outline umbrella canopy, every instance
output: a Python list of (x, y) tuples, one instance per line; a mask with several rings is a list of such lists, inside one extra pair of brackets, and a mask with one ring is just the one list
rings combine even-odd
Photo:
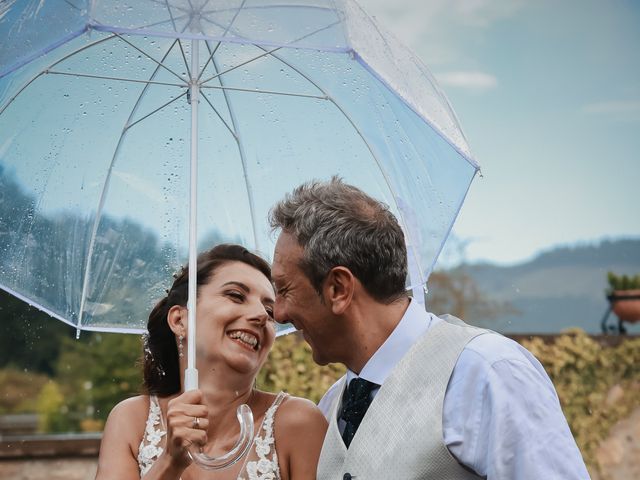
[[(274, 241), (267, 222), (268, 209), (286, 192), (310, 178), (328, 179), (334, 173), (388, 204), (400, 221), (407, 236), (411, 276), (408, 287), (423, 286), (442, 247), (477, 169), (450, 105), (423, 64), (351, 0), (7, 0), (0, 7), (0, 287), (81, 330), (142, 332), (152, 303), (164, 294), (168, 279), (189, 252), (189, 208), (197, 199), (197, 245), (203, 248), (220, 241), (238, 242), (270, 258)], [(197, 195), (189, 196), (190, 171), (197, 186)], [(197, 177), (189, 159), (197, 159)]]

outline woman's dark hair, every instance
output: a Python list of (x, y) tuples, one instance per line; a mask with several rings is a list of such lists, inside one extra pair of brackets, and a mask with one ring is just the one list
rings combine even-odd
[[(147, 325), (148, 332), (145, 336), (143, 358), (143, 387), (146, 393), (152, 395), (167, 396), (181, 391), (178, 352), (174, 334), (168, 325), (167, 318), (169, 309), (176, 305), (186, 306), (188, 297), (188, 268), (183, 267), (180, 273), (174, 275), (175, 279), (171, 288), (165, 297), (158, 302), (150, 313)], [(197, 261), (197, 287), (207, 284), (217, 269), (224, 264), (235, 261), (244, 263), (256, 269), (271, 280), (271, 270), (269, 265), (266, 261), (239, 245), (229, 244), (222, 244), (200, 254)]]

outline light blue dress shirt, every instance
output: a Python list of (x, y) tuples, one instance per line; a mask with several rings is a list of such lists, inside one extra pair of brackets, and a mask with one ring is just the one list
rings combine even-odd
[[(451, 453), (460, 463), (488, 480), (560, 479), (564, 480), (589, 479), (587, 470), (561, 409), (553, 384), (537, 359), (518, 343), (500, 335), (480, 335), (469, 342), (461, 354), (452, 373), (445, 395), (443, 409), (443, 441)], [(415, 302), (410, 302), (408, 309), (393, 332), (369, 360), (360, 373), (360, 377), (380, 385), (384, 383), (396, 365), (416, 341), (432, 327), (443, 320), (428, 312)], [(340, 392), (334, 383), (318, 405), (328, 419), (331, 402)], [(353, 372), (347, 371), (347, 382), (358, 376)], [(339, 427), (342, 432), (343, 422)]]

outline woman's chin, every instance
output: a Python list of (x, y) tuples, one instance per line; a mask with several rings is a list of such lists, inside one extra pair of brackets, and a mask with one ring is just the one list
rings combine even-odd
[(232, 374), (250, 377), (255, 377), (263, 364), (254, 356), (253, 358), (242, 355), (234, 354), (236, 355), (225, 355), (222, 359), (228, 368), (234, 373)]

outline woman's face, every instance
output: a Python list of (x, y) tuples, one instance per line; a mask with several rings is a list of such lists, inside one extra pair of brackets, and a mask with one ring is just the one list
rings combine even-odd
[(265, 361), (275, 339), (275, 323), (273, 317), (273, 310), (275, 298), (273, 288), (269, 280), (258, 270), (242, 262), (233, 261), (218, 267), (208, 283), (200, 287), (198, 293), (197, 314), (196, 349), (198, 358), (223, 359), (233, 369), (241, 373), (256, 373)]

